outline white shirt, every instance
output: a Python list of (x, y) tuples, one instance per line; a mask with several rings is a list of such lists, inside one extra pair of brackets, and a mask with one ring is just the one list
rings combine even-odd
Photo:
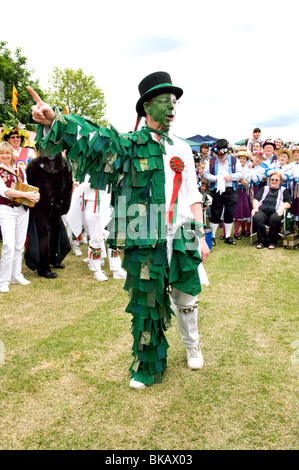
[[(0, 176), (0, 195), (5, 198), (9, 198), (5, 195), (5, 192), (9, 189), (6, 185), (2, 178)], [(11, 170), (7, 168), (4, 164), (0, 164), (1, 168), (7, 169), (11, 174)], [(27, 173), (23, 172), (24, 176), (24, 183), (27, 184), (26, 174)], [(15, 170), (16, 172), (16, 167)]]
[(257, 184), (263, 181), (265, 177), (265, 168), (262, 167), (261, 164), (259, 164), (254, 166), (251, 168), (247, 168), (246, 174), (243, 176), (245, 176), (248, 183), (252, 183)]
[[(229, 169), (229, 163), (227, 157), (224, 163), (223, 163), (218, 160), (218, 166), (217, 174), (214, 175), (210, 173), (210, 161), (207, 162), (204, 171), (204, 177), (209, 181), (215, 184), (215, 188), (218, 189), (218, 182), (222, 182), (224, 177), (230, 174)], [(228, 181), (225, 181), (225, 188), (233, 186), (233, 181), (237, 182), (237, 181), (243, 177), (243, 169), (238, 159), (237, 158), (235, 169), (235, 173), (231, 173), (232, 180)]]
[(173, 184), (176, 173), (170, 166), (170, 159), (175, 156), (181, 158), (183, 161), (185, 166), (183, 172), (181, 173), (182, 181), (178, 196), (177, 215), (176, 221), (170, 231), (176, 230), (182, 223), (195, 219), (190, 207), (195, 203), (202, 203), (202, 195), (198, 190), (193, 155), (190, 146), (180, 139), (172, 135), (169, 135), (173, 142), (173, 145), (169, 145), (166, 141), (165, 145), (166, 155), (163, 155), (165, 176), (165, 192), (166, 212), (169, 208), (173, 190)]

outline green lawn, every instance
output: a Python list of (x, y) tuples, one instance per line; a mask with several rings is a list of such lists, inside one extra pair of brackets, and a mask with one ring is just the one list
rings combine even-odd
[[(23, 273), (32, 283), (28, 286), (12, 285), (9, 294), (0, 294), (1, 321), (0, 328), (0, 352), (4, 345), (4, 364), (0, 366), (0, 449), (147, 449), (151, 450), (232, 449), (298, 449), (298, 389), (299, 357), (298, 302), (298, 270), (299, 250), (257, 250), (244, 239), (229, 247), (219, 240), (205, 265), (211, 283), (200, 295), (199, 326), (205, 365), (201, 371), (191, 371), (187, 368), (185, 351), (180, 340), (175, 319), (167, 335), (169, 343), (168, 367), (162, 383), (137, 392), (129, 388), (131, 353), (130, 315), (126, 314), (127, 293), (122, 290), (123, 281), (113, 279), (107, 268), (109, 280), (103, 283), (96, 282), (84, 262), (70, 253), (65, 260), (66, 267), (54, 281), (41, 278), (24, 266)], [(84, 255), (88, 249), (83, 245)]]

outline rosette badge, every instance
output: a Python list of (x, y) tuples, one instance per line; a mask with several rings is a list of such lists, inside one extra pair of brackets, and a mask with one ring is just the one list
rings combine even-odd
[(182, 178), (182, 173), (185, 167), (184, 161), (179, 157), (175, 156), (170, 159), (170, 166), (173, 171), (175, 171), (175, 175), (173, 183), (173, 187), (172, 196), (169, 209), (166, 214), (168, 217), (167, 219), (170, 224), (174, 223), (176, 220), (178, 197), (179, 190), (181, 186), (183, 177)]
[(185, 166), (184, 161), (179, 157), (175, 156), (171, 158), (170, 163), (170, 167), (176, 172), (180, 173), (184, 170)]

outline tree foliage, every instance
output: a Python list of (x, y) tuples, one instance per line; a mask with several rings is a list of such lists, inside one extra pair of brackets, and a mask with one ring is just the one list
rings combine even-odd
[(28, 85), (34, 88), (43, 100), (44, 98), (44, 92), (40, 89), (39, 80), (32, 79), (33, 70), (27, 67), (27, 58), (21, 54), (21, 48), (17, 48), (14, 55), (12, 53), (7, 47), (7, 42), (3, 41), (0, 44), (0, 79), (1, 83), (0, 96), (0, 126), (2, 126), (4, 122), (10, 120), (10, 115), (13, 111), (12, 106), (12, 92), (13, 84), (17, 88), (18, 96), (17, 113), (15, 113), (15, 117), (29, 129), (31, 128), (35, 129), (35, 126), (27, 125), (28, 119), (33, 103), (32, 98), (28, 93), (26, 89)]
[(76, 70), (68, 68), (62, 69), (54, 67), (52, 76), (50, 79), (50, 87), (48, 91), (48, 101), (52, 106), (67, 107), (69, 113), (76, 114), (83, 116), (102, 126), (107, 126), (109, 122), (104, 118), (106, 105), (103, 91), (96, 84), (93, 76), (84, 75), (82, 68)]

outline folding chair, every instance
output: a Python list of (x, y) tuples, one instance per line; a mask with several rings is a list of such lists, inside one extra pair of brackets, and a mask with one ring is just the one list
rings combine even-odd
[[(290, 228), (292, 220), (292, 216), (290, 210), (291, 209), (286, 209), (283, 214), (283, 218), (281, 222), (281, 229), (279, 233), (279, 238), (283, 240), (290, 232)], [(254, 232), (253, 221), (252, 213), (251, 212), (251, 216), (250, 237), (250, 245), (256, 244), (257, 240), (257, 232)], [(267, 231), (270, 227), (266, 225), (266, 226)]]

